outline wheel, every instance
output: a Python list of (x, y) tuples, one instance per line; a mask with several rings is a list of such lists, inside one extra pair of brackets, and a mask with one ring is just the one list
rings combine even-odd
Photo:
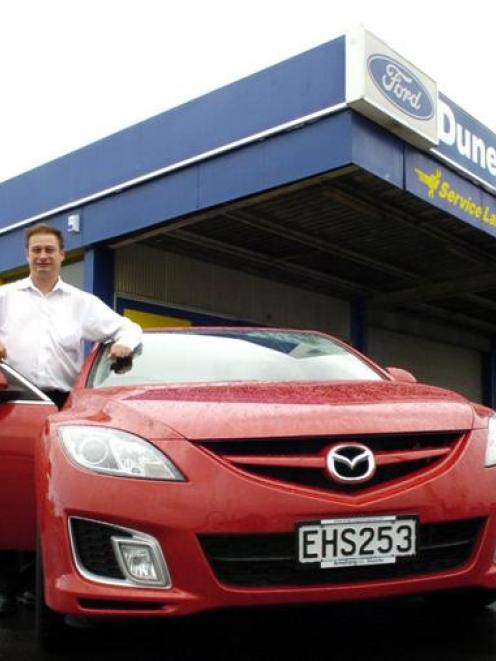
[(67, 629), (64, 616), (52, 610), (46, 605), (44, 595), (44, 581), (43, 562), (41, 549), (41, 545), (38, 541), (36, 556), (35, 609), (35, 631), (37, 643), (44, 649), (49, 650), (60, 649), (64, 644), (67, 634)]
[(439, 609), (441, 615), (443, 611), (449, 614), (451, 612), (456, 611), (461, 614), (474, 614), (481, 611), (492, 603), (496, 601), (496, 591), (486, 590), (466, 589), (468, 590), (439, 592), (424, 595), (424, 599), (428, 606), (434, 608)]

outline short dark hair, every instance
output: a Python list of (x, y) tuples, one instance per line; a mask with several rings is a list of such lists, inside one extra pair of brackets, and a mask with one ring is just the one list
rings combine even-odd
[(58, 241), (60, 250), (64, 250), (64, 240), (62, 232), (56, 228), (48, 224), (44, 223), (38, 223), (28, 228), (25, 232), (25, 246), (27, 250), (29, 246), (29, 241), (32, 236), (39, 234), (50, 234), (56, 237)]

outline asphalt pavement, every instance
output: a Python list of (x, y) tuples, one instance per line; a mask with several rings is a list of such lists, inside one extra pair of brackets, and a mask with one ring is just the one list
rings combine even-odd
[(210, 658), (233, 661), (276, 660), (283, 657), (285, 661), (363, 661), (493, 661), (496, 654), (496, 610), (493, 606), (470, 618), (462, 612), (448, 614), (428, 609), (420, 598), (411, 600), (375, 602), (317, 607), (300, 607), (284, 609), (243, 610), (212, 613), (174, 621), (131, 621), (90, 629), (71, 630), (65, 647), (58, 652), (40, 652), (35, 641), (33, 612), (23, 610), (16, 617), (0, 619), (0, 661), (35, 661), (47, 659), (102, 660), (117, 654), (121, 661), (174, 661)]

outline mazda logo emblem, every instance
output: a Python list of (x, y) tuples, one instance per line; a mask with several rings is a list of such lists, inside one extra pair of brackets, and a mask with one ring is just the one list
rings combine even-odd
[(342, 443), (329, 449), (326, 458), (326, 465), (331, 478), (336, 482), (345, 483), (354, 483), (366, 481), (374, 475), (376, 468), (374, 456), (371, 450), (364, 445), (357, 443)]

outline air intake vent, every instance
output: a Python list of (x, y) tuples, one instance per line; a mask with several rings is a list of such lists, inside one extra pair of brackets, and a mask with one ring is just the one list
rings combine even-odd
[(295, 554), (295, 533), (243, 535), (200, 535), (199, 540), (217, 579), (226, 584), (247, 587), (322, 585), (385, 580), (448, 571), (459, 567), (468, 561), (484, 523), (484, 518), (448, 522), (423, 524), (419, 526), (418, 554), (413, 558), (408, 558), (394, 564), (323, 569), (303, 569), (297, 566)]
[(120, 528), (90, 520), (78, 518), (71, 518), (70, 523), (73, 542), (79, 563), (86, 572), (102, 578), (117, 579), (126, 579), (117, 562), (111, 541), (111, 536), (126, 537), (132, 538), (131, 534)]

